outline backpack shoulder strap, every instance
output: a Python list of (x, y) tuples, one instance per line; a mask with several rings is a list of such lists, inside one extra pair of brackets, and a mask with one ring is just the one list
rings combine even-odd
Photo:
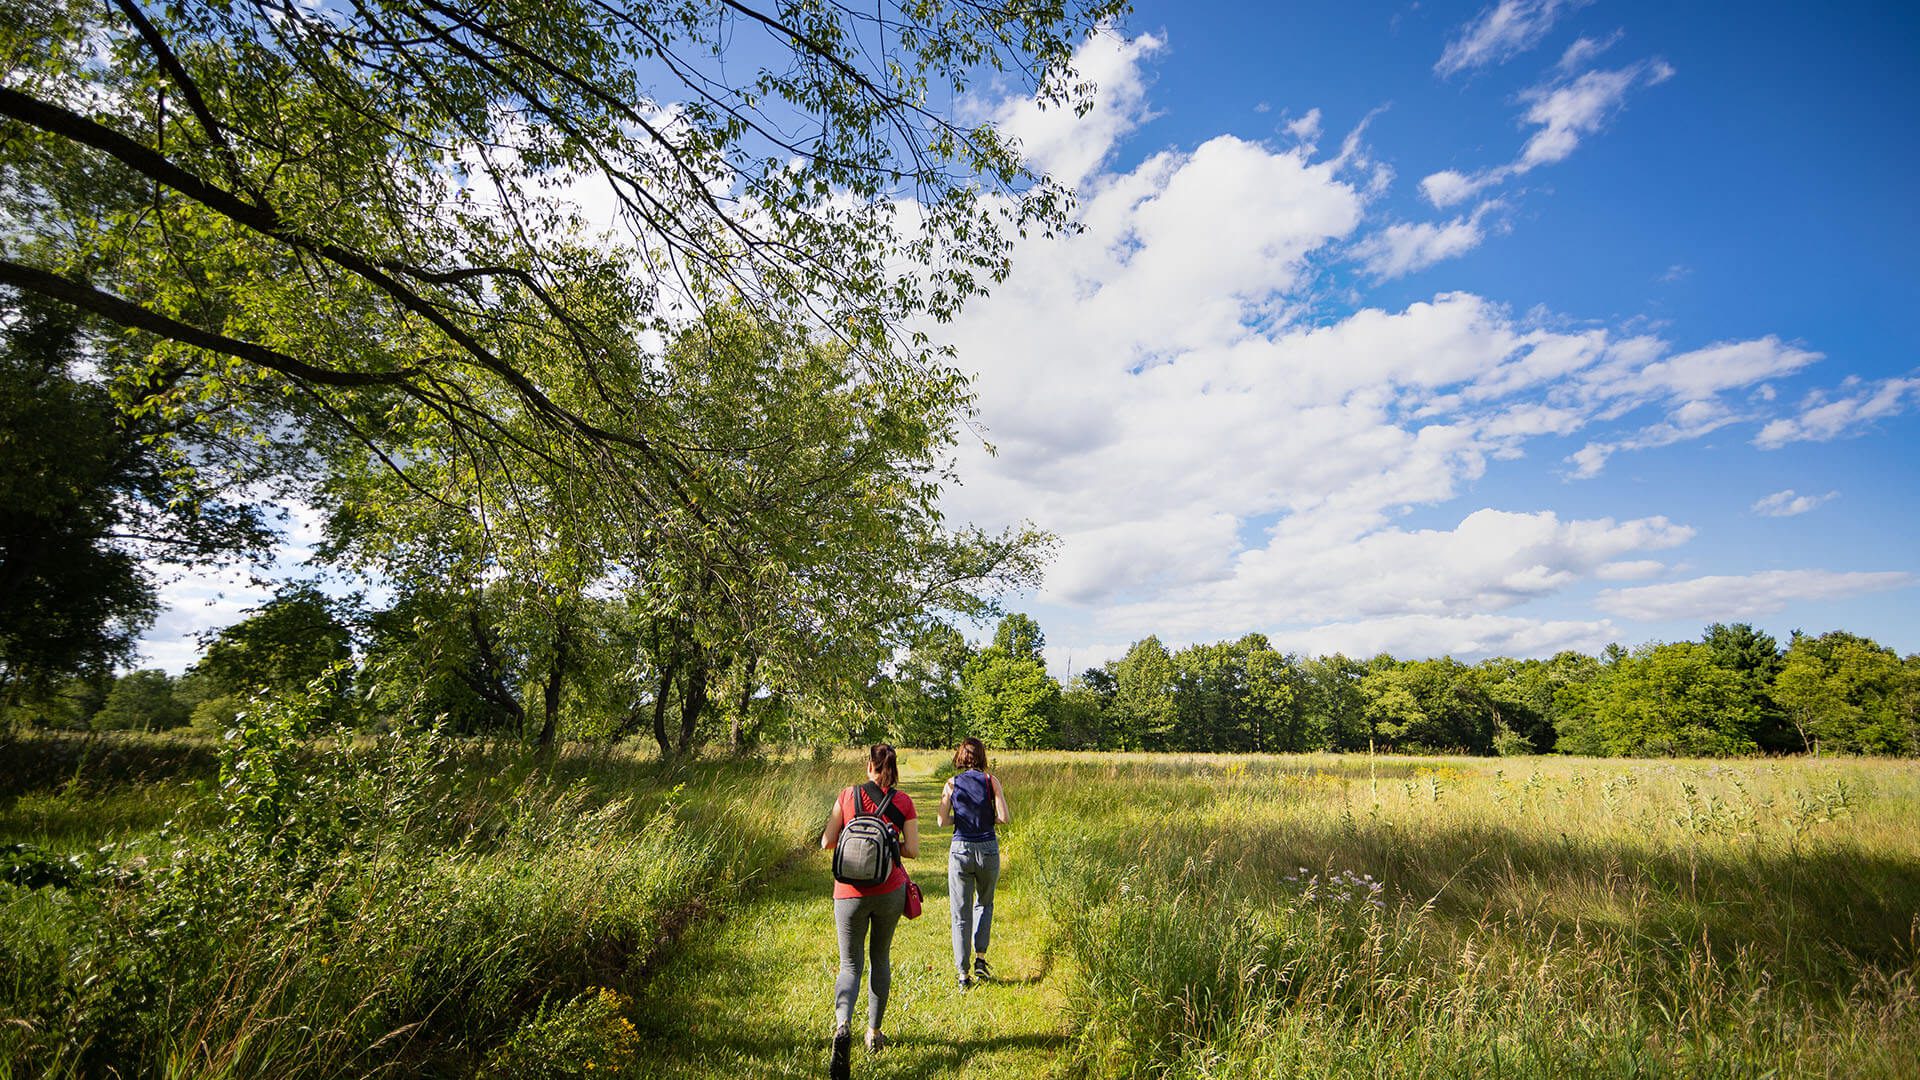
[[(873, 807), (872, 813), (881, 814), (890, 802), (886, 792), (875, 783), (870, 781), (858, 786), (857, 790), (866, 796), (867, 801), (871, 803)], [(856, 802), (855, 809), (857, 813), (862, 812), (860, 805)]]
[(861, 787), (875, 805), (874, 813), (879, 814), (891, 824), (897, 834), (904, 835), (906, 819), (904, 811), (899, 808), (895, 800), (895, 791), (882, 789), (876, 784), (869, 782)]

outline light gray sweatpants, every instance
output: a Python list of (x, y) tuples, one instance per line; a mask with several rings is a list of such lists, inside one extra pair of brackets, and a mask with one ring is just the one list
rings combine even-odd
[(887, 893), (870, 897), (834, 899), (834, 909), (840, 956), (840, 967), (835, 989), (835, 1012), (837, 1025), (850, 1026), (861, 978), (864, 955), (870, 952), (872, 962), (869, 984), (869, 1028), (880, 1029), (884, 1015), (891, 981), (890, 947), (896, 927), (904, 912), (906, 888), (902, 887)]

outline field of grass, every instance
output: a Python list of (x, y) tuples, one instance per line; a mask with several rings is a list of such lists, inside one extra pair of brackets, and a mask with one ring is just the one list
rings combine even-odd
[(1017, 839), (1044, 876), (1060, 949), (1074, 962), (1068, 1005), (1077, 1066), (1097, 1075), (1252, 1076), (1387, 1075), (1915, 1075), (1920, 1033), (1920, 771), (1904, 761), (1623, 762), (1564, 759), (1056, 759), (1021, 759), (1003, 771), (1012, 790), (1051, 792), (1046, 812)]
[[(900, 928), (887, 1029), (895, 1044), (876, 1060), (855, 1049), (856, 1076), (1913, 1076), (1920, 1037), (1920, 770), (1913, 763), (1848, 759), (1726, 762), (1011, 754), (995, 759), (1013, 802), (992, 953), (1000, 980), (962, 996), (951, 983), (944, 868), (946, 836), (931, 820), (945, 754), (905, 752), (902, 784), (923, 810), (925, 916)], [(167, 745), (84, 763), (50, 744), (2, 751), (23, 765), (0, 793), (0, 846), (25, 843), (42, 880), (0, 883), (0, 1072), (12, 1075), (456, 1075), (716, 1077), (823, 1075), (835, 957), (825, 855), (809, 848), (833, 790), (860, 777), (856, 755), (667, 767), (623, 751), (578, 749), (541, 764), (502, 749), (443, 747), (428, 755), (388, 744), (288, 751), (267, 770), (294, 778), (288, 821), (254, 813), (214, 778), (206, 750)], [(276, 798), (275, 784), (256, 777), (250, 797)]]

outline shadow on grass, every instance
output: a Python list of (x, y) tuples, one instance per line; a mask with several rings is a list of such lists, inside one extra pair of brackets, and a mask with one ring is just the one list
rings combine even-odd
[[(824, 1075), (830, 1044), (828, 1035), (818, 1030), (745, 1030), (735, 1027), (712, 1035), (675, 1026), (672, 1031), (643, 1025), (639, 1031), (648, 1048), (642, 1055), (670, 1069), (646, 1071), (646, 1075), (675, 1075), (672, 1066), (691, 1066), (697, 1073), (701, 1063), (736, 1066), (741, 1077), (776, 1072), (777, 1064), (818, 1058), (819, 1070)], [(1006, 1052), (1038, 1051), (1049, 1055), (1067, 1051), (1071, 1039), (1064, 1033), (1022, 1033), (971, 1039), (922, 1032), (891, 1036), (889, 1047), (876, 1056), (865, 1053), (855, 1032), (854, 1071), (857, 1076), (906, 1078), (910, 1080), (948, 1076), (976, 1058)]]
[[(1720, 960), (1745, 950), (1809, 991), (1841, 991), (1867, 965), (1889, 972), (1920, 964), (1920, 858), (1874, 850), (1849, 837), (1791, 847), (1783, 843), (1706, 839), (1694, 844), (1652, 841), (1624, 833), (1614, 837), (1546, 836), (1519, 824), (1478, 823), (1451, 827), (1424, 826), (1412, 836), (1386, 822), (1343, 823), (1332, 815), (1244, 824), (1226, 839), (1199, 824), (1175, 822), (1103, 835), (1095, 846), (1152, 865), (1156, 857), (1138, 854), (1150, 846), (1167, 859), (1206, 849), (1211, 861), (1193, 886), (1249, 897), (1293, 895), (1303, 886), (1289, 876), (1306, 866), (1313, 874), (1369, 873), (1385, 884), (1388, 897), (1430, 904), (1437, 924), (1456, 932), (1504, 932), (1516, 922), (1542, 937), (1597, 930), (1622, 934), (1675, 959), (1704, 945)], [(1320, 903), (1330, 903), (1342, 887), (1322, 888)], [(1178, 875), (1180, 863), (1168, 861), (1165, 872)]]
[(33, 732), (0, 739), (0, 798), (73, 787), (89, 791), (164, 780), (210, 778), (217, 772), (217, 740), (208, 736), (183, 733), (150, 734), (130, 732)]

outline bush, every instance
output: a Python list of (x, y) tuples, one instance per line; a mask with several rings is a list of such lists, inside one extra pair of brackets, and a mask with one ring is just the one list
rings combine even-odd
[(624, 1015), (631, 1004), (624, 996), (605, 988), (592, 988), (555, 1009), (545, 1002), (489, 1059), (485, 1073), (508, 1080), (564, 1080), (616, 1074), (630, 1067), (636, 1060), (639, 1042), (635, 1029)]
[(1501, 757), (1526, 756), (1535, 754), (1537, 749), (1532, 740), (1526, 736), (1510, 729), (1503, 728), (1495, 733), (1493, 740), (1493, 749)]

